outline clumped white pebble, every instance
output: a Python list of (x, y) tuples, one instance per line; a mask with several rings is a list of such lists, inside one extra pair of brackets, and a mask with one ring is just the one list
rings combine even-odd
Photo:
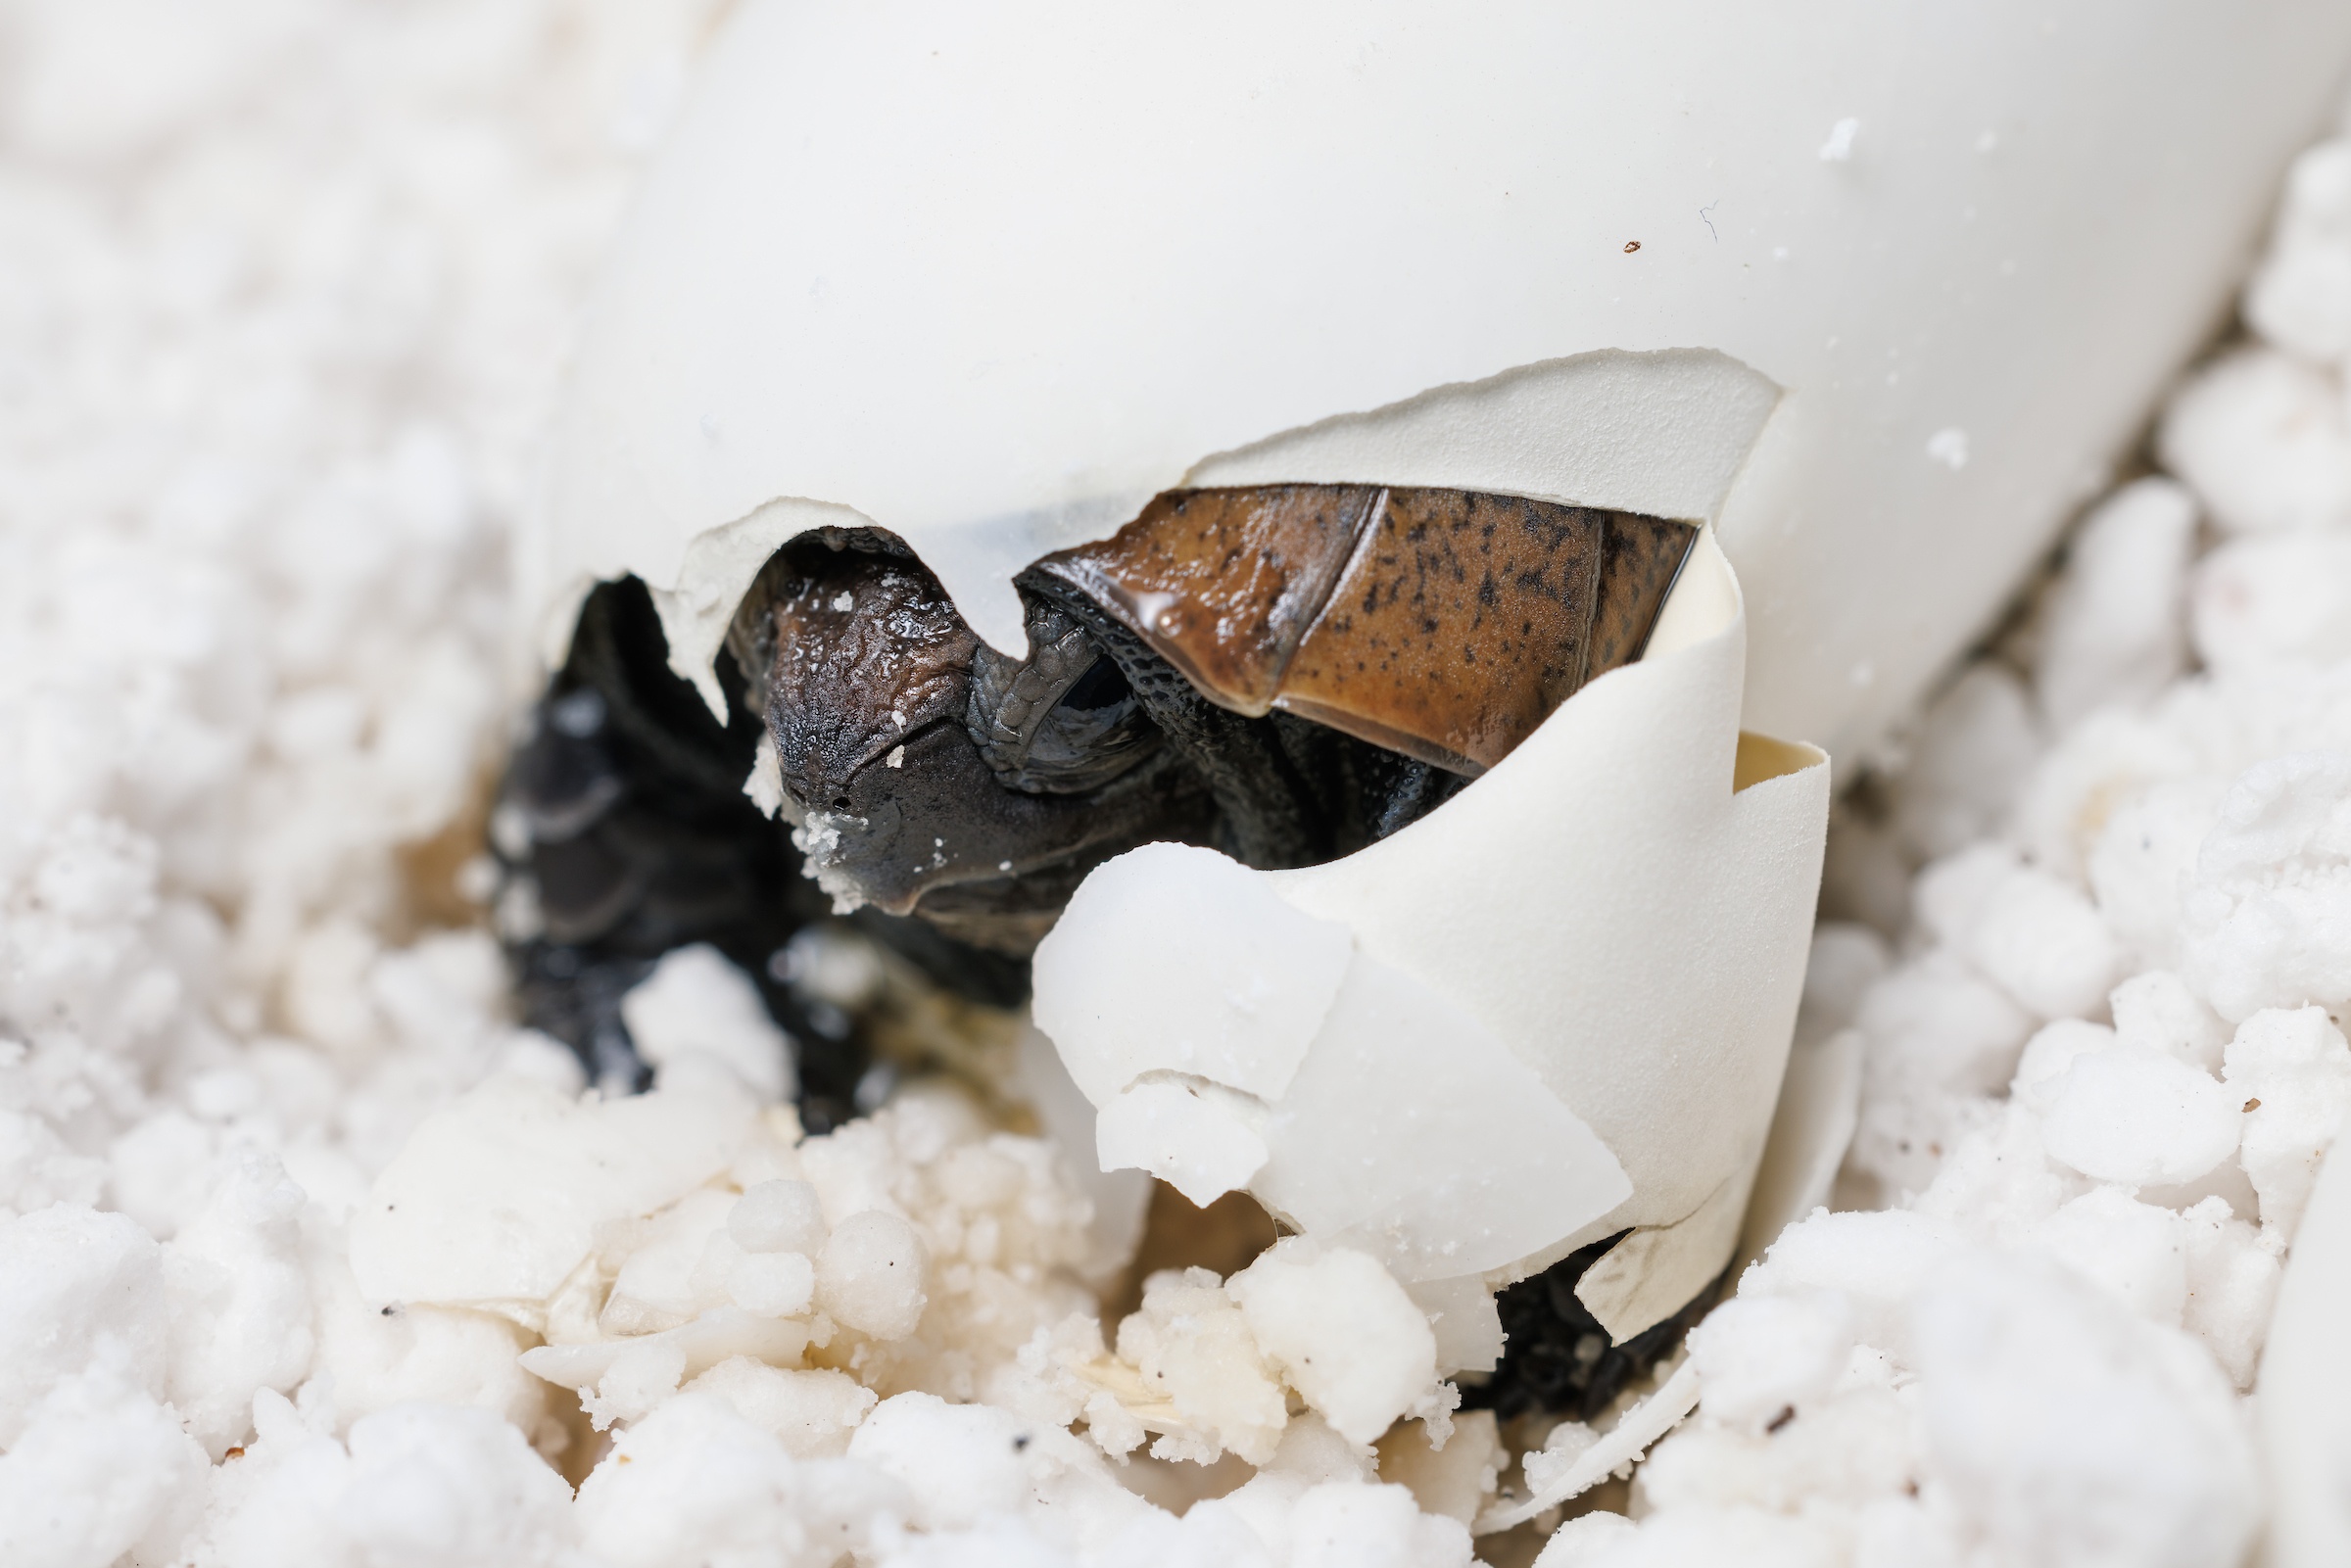
[(656, 1083), (688, 1065), (688, 1058), (699, 1055), (733, 1072), (764, 1103), (788, 1098), (793, 1089), (792, 1045), (789, 1036), (772, 1021), (754, 983), (712, 946), (695, 943), (663, 955), (649, 975), (622, 997), (621, 1015), (643, 1059), (655, 1069)]
[(1893, 814), (1895, 832), (1914, 856), (1927, 859), (1962, 849), (1991, 828), (2041, 750), (2041, 742), (2029, 695), (2014, 676), (1993, 666), (1977, 666), (1966, 673), (1929, 705), (1911, 744), (1911, 756), (1927, 786), (1904, 794)]
[(2177, 1332), (2143, 1323), (2056, 1266), (2009, 1257), (1959, 1259), (1921, 1293), (1909, 1322), (1923, 1388), (1922, 1421), (1938, 1471), (1990, 1539), (2021, 1564), (2218, 1568), (2237, 1561), (2253, 1534), (2258, 1506), (2252, 1453), (2228, 1382), (2201, 1348)]
[(2144, 1046), (2117, 1045), (2076, 1056), (2043, 1094), (2047, 1108), (2043, 1135), (2050, 1155), (2091, 1178), (2136, 1187), (2174, 1185), (2200, 1177), (2236, 1150), (2240, 1115), (2221, 1082), (2199, 1069)]
[(1299, 1568), (1469, 1568), (1471, 1545), (1466, 1532), (1454, 1520), (1419, 1513), (1410, 1493), (1401, 1487), (1327, 1485), (1312, 1488), (1298, 1499), (1290, 1520), (1289, 1561)]
[(2042, 1026), (2027, 1041), (2009, 1087), (2010, 1102), (2045, 1116), (2056, 1094), (2066, 1084), (2072, 1064), (2083, 1056), (2106, 1051), (2116, 1044), (2119, 1032), (2116, 1027), (2080, 1019), (2060, 1019)]
[(997, 1406), (948, 1403), (932, 1394), (901, 1393), (879, 1406), (863, 1422), (849, 1444), (849, 1458), (902, 1484), (911, 1497), (910, 1523), (933, 1533), (964, 1531), (1026, 1514), (1032, 1529), (1066, 1549), (1114, 1536), (1150, 1506), (1118, 1485), (1098, 1450), (1058, 1427), (1037, 1425)]
[(182, 1429), (170, 1406), (158, 1402), (110, 1343), (91, 1362), (57, 1382), (22, 1421), (0, 1458), (0, 1560), (30, 1565), (106, 1564), (129, 1552), (142, 1561), (168, 1561), (202, 1506), (209, 1466), (205, 1452)]
[(2324, 1010), (2315, 1007), (2289, 1010), (2266, 1010), (2245, 1020), (2227, 1048), (2224, 1075), (2230, 1093), (2243, 1095), (2243, 1164), (2261, 1203), (2261, 1218), (2290, 1235), (2307, 1202), (2321, 1162), (2351, 1108), (2351, 1048)]
[(795, 1458), (840, 1457), (845, 1454), (850, 1437), (877, 1402), (877, 1396), (845, 1373), (826, 1368), (781, 1369), (749, 1357), (735, 1357), (719, 1363), (689, 1383), (686, 1392), (710, 1395), (725, 1402), (738, 1415), (774, 1435)]
[(2239, 1022), (2258, 1009), (2351, 999), (2351, 756), (2307, 751), (2275, 758), (2244, 771), (2221, 802), (2218, 821), (2205, 838), (2183, 911), (2188, 971), (2223, 1018)]
[(2280, 1228), (2261, 1230), (2231, 1212), (2227, 1202), (2215, 1196), (2195, 1205), (2181, 1215), (2186, 1266), (2186, 1295), (2183, 1314), (2183, 1325), (2200, 1337), (2239, 1389), (2250, 1388), (2279, 1285), (2282, 1245)]
[(2193, 497), (2181, 485), (2159, 477), (2133, 482), (2103, 501), (2086, 518), (2069, 543), (2067, 570), (2051, 598), (2034, 675), (2041, 716), (2052, 729), (2064, 730), (2105, 705), (2140, 703), (2155, 695), (2180, 672), (2185, 650), (2180, 612), (2194, 544), (2197, 509)]
[(756, 1183), (746, 1189), (729, 1210), (726, 1222), (727, 1233), (740, 1248), (748, 1253), (796, 1253), (813, 1259), (821, 1253), (827, 1235), (821, 1206), (814, 1188), (802, 1180), (779, 1178)]
[(1729, 1425), (1758, 1429), (1788, 1413), (1808, 1407), (1831, 1391), (1847, 1368), (1856, 1338), (1849, 1299), (1840, 1293), (1792, 1293), (1739, 1297), (1709, 1315), (1690, 1336), (1690, 1354), (1702, 1377), (1703, 1407), (1707, 1414)]
[(671, 1568), (675, 1565), (742, 1561), (799, 1568), (830, 1568), (844, 1552), (869, 1545), (907, 1518), (914, 1499), (896, 1480), (843, 1460), (796, 1460), (780, 1438), (737, 1413), (716, 1396), (693, 1392), (673, 1400), (619, 1437), (612, 1451), (580, 1486), (573, 1513), (580, 1540), (598, 1558), (618, 1568)]
[(2032, 1107), (2014, 1101), (1986, 1115), (1950, 1153), (1927, 1189), (1912, 1202), (1914, 1212), (1951, 1226), (1955, 1232), (1992, 1238), (2013, 1245), (2090, 1187), (2089, 1181), (2054, 1160), (2046, 1150), (2041, 1117)]
[(725, 1275), (726, 1296), (739, 1307), (762, 1317), (785, 1317), (802, 1314), (813, 1302), (816, 1281), (815, 1266), (806, 1257), (793, 1253), (748, 1255), (733, 1259)]
[(2231, 532), (2251, 533), (2337, 527), (2351, 522), (2351, 417), (2346, 414), (2341, 385), (2331, 373), (2268, 348), (2238, 350), (2194, 376), (2173, 401), (2162, 423), (2158, 448), (2164, 463), (2203, 499), (2215, 521)]
[(2296, 662), (2333, 663), (2351, 654), (2351, 632), (2345, 629), (2351, 610), (2351, 539), (2335, 533), (2296, 532), (2232, 540), (2205, 558), (2197, 567), (2192, 596), (2192, 635), (2197, 653), (2209, 669), (2231, 673), (2258, 673), (2266, 666)]
[(216, 1457), (247, 1432), (253, 1397), (263, 1389), (289, 1393), (310, 1370), (315, 1344), (312, 1304), (297, 1221), (304, 1197), (274, 1161), (255, 1160), (221, 1182), (210, 1202), (179, 1233), (165, 1258), (165, 1287), (171, 1317), (171, 1370), (167, 1389), (190, 1430)]
[(2169, 1210), (2139, 1201), (2120, 1186), (2103, 1185), (2076, 1198), (2031, 1229), (2030, 1245), (2054, 1260), (2104, 1287), (2115, 1300), (2145, 1320), (2173, 1327), (2182, 1325), (2187, 1291), (2186, 1239), (2179, 1216)]
[(103, 1354), (118, 1380), (126, 1378), (156, 1402), (165, 1396), (169, 1327), (163, 1292), (162, 1252), (146, 1234), (122, 1216), (61, 1205), (0, 1223), (0, 1452), (11, 1449), (43, 1401), (58, 1385)]
[(393, 1408), (354, 1424), (345, 1442), (334, 1438), (321, 1405), (266, 1394), (256, 1399), (254, 1441), (216, 1474), (209, 1505), (187, 1550), (197, 1564), (360, 1568), (381, 1562), (442, 1562), (473, 1568), (510, 1563), (548, 1568), (565, 1560), (575, 1541), (567, 1489), (509, 1424), (487, 1412), (419, 1403)]
[(2010, 996), (1947, 950), (1937, 949), (1893, 970), (1865, 995), (1854, 1020), (1865, 1039), (1864, 1085), (1853, 1164), (1895, 1193), (1921, 1190), (1931, 1181), (1938, 1164), (1969, 1126), (1969, 1105), (2007, 1083), (2034, 1021)]
[(536, 1443), (555, 1447), (548, 1427), (551, 1388), (522, 1367), (517, 1357), (533, 1344), (532, 1336), (509, 1318), (493, 1312), (408, 1304), (389, 1313), (363, 1300), (348, 1270), (331, 1259), (314, 1259), (312, 1280), (317, 1311), (317, 1352), (312, 1374), (332, 1379), (335, 1426), (340, 1430), (376, 1411), (410, 1402), (477, 1406), (500, 1414)]
[(1965, 1240), (1964, 1232), (1949, 1222), (1906, 1210), (1832, 1213), (1822, 1210), (1781, 1233), (1741, 1281), (1741, 1292), (1766, 1295), (1813, 1290), (1839, 1293), (1853, 1316), (1856, 1335), (1865, 1345), (1888, 1346), (1899, 1341), (1899, 1312), (1927, 1275)]
[(2207, 1072), (2219, 1071), (2230, 1030), (2179, 974), (2167, 971), (2152, 970), (2134, 976), (2117, 986), (2108, 999), (2116, 1037), (2123, 1042), (2166, 1053)]
[(882, 1339), (901, 1338), (913, 1330), (928, 1300), (924, 1292), (930, 1263), (921, 1237), (905, 1219), (876, 1210), (850, 1215), (833, 1231), (816, 1265), (816, 1288), (824, 1310), (849, 1327)]
[(2328, 141), (2299, 156), (2290, 169), (2272, 246), (2245, 290), (2244, 310), (2249, 321), (2263, 337), (2315, 363), (2340, 362), (2351, 357), (2351, 144)]
[(616, 1273), (598, 1318), (601, 1327), (618, 1336), (655, 1333), (691, 1321), (701, 1309), (712, 1283), (698, 1276), (715, 1233), (722, 1230), (737, 1200), (730, 1192), (705, 1186), (633, 1226), (635, 1244)]
[[(1210, 1462), (1226, 1449), (1257, 1465), (1270, 1461), (1288, 1422), (1285, 1393), (1278, 1371), (1253, 1334), (1236, 1302), (1210, 1270), (1163, 1271), (1146, 1280), (1141, 1309), (1118, 1325), (1118, 1358), (1136, 1369), (1137, 1393), (1163, 1397), (1176, 1420), (1154, 1422), (1160, 1434), (1150, 1450), (1159, 1457)], [(1122, 1412), (1115, 1388), (1086, 1393), (1085, 1410), (1097, 1442), (1108, 1444), (1115, 1436), (1130, 1447), (1141, 1440), (1144, 1428), (1132, 1411)]]
[(1348, 1248), (1319, 1248), (1300, 1236), (1281, 1240), (1226, 1284), (1257, 1343), (1302, 1397), (1337, 1431), (1356, 1443), (1369, 1443), (1409, 1410), (1433, 1407), (1436, 1381), (1435, 1341), (1424, 1315), (1375, 1259)]
[[(2082, 803), (2101, 813), (2080, 856), (2090, 890), (2119, 940), (2138, 962), (2177, 970), (2187, 961), (2181, 918), (2183, 897), (2191, 882), (2197, 855), (2226, 788), (2226, 781), (2200, 777), (2109, 780), (2093, 787), (2102, 792)], [(2178, 767), (2180, 758), (2162, 758), (2161, 766)]]
[(1961, 942), (1962, 951), (1979, 970), (2030, 1011), (2041, 1018), (2075, 1017), (2096, 1010), (2117, 978), (2123, 957), (2097, 909), (2078, 889), (2034, 867), (2017, 867), (1988, 889)]
[(353, 1221), (352, 1263), (362, 1291), (380, 1303), (422, 1301), (458, 1305), (504, 1301), (542, 1302), (551, 1298), (596, 1249), (606, 1227), (652, 1213), (701, 1187), (725, 1170), (734, 1151), (758, 1131), (749, 1104), (727, 1097), (659, 1092), (614, 1101), (577, 1100), (528, 1079), (500, 1075), (475, 1087), (426, 1119), (378, 1178)]

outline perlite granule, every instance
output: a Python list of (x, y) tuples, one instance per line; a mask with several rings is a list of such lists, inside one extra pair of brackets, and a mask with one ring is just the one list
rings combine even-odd
[[(783, 1041), (715, 954), (677, 953), (628, 1004), (658, 1084), (633, 1101), (587, 1100), (569, 1055), (506, 1024), (474, 815), (501, 737), (501, 535), (523, 507), (574, 304), (716, 3), (293, 4), (27, 0), (0, 11), (14, 72), (0, 99), (0, 1561), (222, 1565), (1450, 1564), (1467, 1561), (1474, 1518), (1567, 1472), (1606, 1436), (1576, 1422), (1505, 1434), (1436, 1375), (1448, 1335), (1366, 1254), (1288, 1240), (1242, 1271), (1160, 1274), (1122, 1322), (1097, 1305), (1133, 1236), (1117, 1195), (966, 1090), (929, 1082), (826, 1138), (799, 1138)], [(2243, 1405), (2290, 1233), (2351, 1091), (2351, 141), (2308, 153), (2245, 303), (2254, 336), (2188, 379), (2159, 429), (2163, 467), (2094, 507), (2021, 627), (1954, 681), (1839, 832), (1799, 1051), (1861, 1044), (1862, 1101), (1839, 1203), (1787, 1231), (1689, 1343), (1702, 1406), (1637, 1472), (1638, 1521), (1590, 1512), (1558, 1531), (1544, 1564), (2229, 1564), (2259, 1522)]]

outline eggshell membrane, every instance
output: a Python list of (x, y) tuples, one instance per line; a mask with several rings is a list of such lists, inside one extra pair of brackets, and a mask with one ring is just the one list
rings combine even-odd
[[(2320, 122), (2351, 50), (2351, 10), (2315, 0), (2233, 8), (2166, 0), (1898, 8), (1858, 0), (1663, 0), (1658, 5), (1192, 2), (856, 5), (745, 0), (719, 40), (593, 303), (539, 531), (520, 563), (545, 653), (559, 651), (589, 583), (633, 571), (656, 593), (680, 669), (705, 683), (726, 615), (775, 544), (820, 522), (878, 523), (914, 543), (984, 638), (1019, 646), (1011, 573), (1044, 551), (1110, 533), (1157, 490), (1242, 477), (1467, 484), (1718, 523), (1754, 604), (1751, 726), (1851, 746), (1900, 710), (2001, 603), (2015, 578), (2134, 436), (2153, 391), (2218, 319), (2286, 159)], [(1690, 419), (1690, 399), (1600, 355), (1710, 355), (1779, 393), (1756, 444)], [(1485, 442), (1509, 376), (1551, 365), (1538, 419)], [(1706, 417), (1752, 435), (1751, 399), (1716, 389)]]

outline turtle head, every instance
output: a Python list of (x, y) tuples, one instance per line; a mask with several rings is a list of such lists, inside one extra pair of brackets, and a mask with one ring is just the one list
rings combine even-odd
[(769, 562), (736, 618), (729, 641), (760, 703), (807, 870), (843, 910), (869, 904), (893, 914), (919, 914), (957, 937), (998, 950), (1026, 954), (1042, 935), (1084, 874), (1109, 856), (1157, 837), (1197, 838), (1212, 813), (1205, 791), (1170, 760), (1116, 670), (1074, 627), (1032, 614), (1031, 657), (1016, 661), (987, 648), (965, 623), (934, 576), (888, 536), (861, 531), (803, 536)]

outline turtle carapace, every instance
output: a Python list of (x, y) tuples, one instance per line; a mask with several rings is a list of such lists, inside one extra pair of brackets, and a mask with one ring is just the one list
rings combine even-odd
[[(1435, 488), (1293, 484), (1163, 493), (1112, 538), (1042, 557), (1019, 576), (1029, 646), (1017, 659), (981, 642), (914, 552), (880, 529), (803, 534), (769, 559), (735, 615), (719, 670), (737, 716), (722, 729), (668, 668), (649, 598), (634, 582), (600, 588), (504, 783), (499, 851), (528, 895), (529, 920), (511, 931), (532, 1019), (582, 1047), (616, 1030), (609, 1000), (669, 946), (711, 939), (758, 974), (766, 952), (830, 904), (952, 988), (1003, 1002), (1023, 993), (1025, 960), (1091, 868), (1128, 847), (1170, 839), (1215, 847), (1258, 868), (1301, 867), (1353, 852), (1427, 813), (1504, 756), (1584, 683), (1639, 656), (1698, 531), (1695, 525), (1503, 495)], [(766, 772), (792, 843), (743, 797), (753, 765)]]

